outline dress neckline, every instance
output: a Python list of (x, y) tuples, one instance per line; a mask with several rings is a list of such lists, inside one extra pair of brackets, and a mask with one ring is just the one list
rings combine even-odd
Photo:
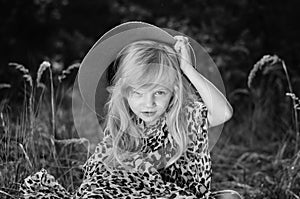
[[(145, 137), (153, 136), (160, 134), (162, 130), (162, 127), (164, 127), (166, 123), (166, 116), (164, 113), (155, 123), (147, 126), (144, 121), (140, 118), (135, 118), (135, 123)], [(157, 132), (158, 131), (160, 132)]]

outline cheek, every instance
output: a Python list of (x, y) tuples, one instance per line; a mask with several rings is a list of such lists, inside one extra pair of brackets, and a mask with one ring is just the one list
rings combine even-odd
[(165, 98), (160, 101), (160, 104), (162, 107), (166, 107), (165, 108), (169, 106), (171, 98), (172, 97), (169, 97)]
[(128, 106), (132, 109), (133, 105), (134, 107), (134, 102), (131, 98), (127, 98), (127, 102)]
[(137, 99), (133, 98), (129, 98), (131, 97), (127, 98), (127, 100), (128, 104), (131, 109), (136, 109), (139, 105), (139, 103)]

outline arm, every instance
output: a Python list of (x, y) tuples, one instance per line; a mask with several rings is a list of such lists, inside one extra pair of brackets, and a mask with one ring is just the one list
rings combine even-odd
[(225, 122), (231, 118), (233, 111), (231, 106), (223, 94), (209, 81), (196, 70), (191, 64), (191, 59), (190, 52), (188, 44), (186, 37), (178, 36), (174, 36), (177, 41), (174, 47), (177, 52), (181, 55), (180, 63), (180, 67), (183, 72), (194, 86), (196, 88), (208, 109), (208, 121), (210, 127), (216, 126)]

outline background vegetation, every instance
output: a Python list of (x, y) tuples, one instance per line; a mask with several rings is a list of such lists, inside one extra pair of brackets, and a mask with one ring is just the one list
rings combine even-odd
[[(0, 196), (10, 198), (18, 197), (18, 187), (25, 177), (43, 167), (56, 177), (69, 191), (76, 190), (82, 177), (81, 167), (90, 153), (86, 148), (87, 140), (79, 139), (73, 125), (70, 93), (78, 65), (95, 41), (104, 33), (113, 27), (125, 21), (139, 20), (183, 32), (195, 39), (203, 45), (214, 59), (221, 72), (227, 92), (227, 96), (234, 109), (234, 116), (225, 126), (219, 141), (212, 151), (213, 163), (213, 190), (232, 189), (238, 191), (247, 198), (300, 198), (300, 163), (299, 140), (296, 133), (299, 128), (299, 101), (300, 81), (299, 77), (300, 27), (298, 22), (300, 2), (296, 0), (284, 1), (225, 0), (221, 1), (211, 0), (171, 0), (153, 0), (149, 1), (127, 0), (30, 0), (26, 1), (10, 0), (0, 0), (0, 100)], [(262, 57), (267, 54), (273, 55), (268, 57)]]

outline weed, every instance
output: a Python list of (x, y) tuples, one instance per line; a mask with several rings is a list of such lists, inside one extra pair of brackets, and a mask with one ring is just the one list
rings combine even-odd
[[(52, 72), (51, 64), (48, 62), (43, 62), (39, 67), (35, 81), (27, 68), (22, 65), (15, 63), (8, 64), (20, 72), (24, 81), (24, 93), (23, 110), (13, 122), (11, 113), (7, 107), (10, 101), (1, 100), (0, 109), (0, 148), (1, 152), (0, 159), (0, 194), (1, 198), (17, 198), (19, 194), (18, 190), (25, 177), (43, 168), (47, 168), (48, 171), (55, 175), (61, 184), (65, 185), (69, 191), (73, 191), (81, 183), (82, 177), (81, 165), (86, 161), (89, 153), (83, 144), (87, 143), (89, 144), (87, 140), (75, 138), (74, 128), (61, 128), (72, 122), (71, 114), (64, 114), (63, 117), (57, 117), (57, 111), (65, 113), (71, 112), (71, 109), (67, 110), (57, 106), (55, 108), (56, 100), (56, 92), (63, 94), (67, 93), (63, 91), (59, 91), (61, 85), (55, 86), (55, 82), (58, 78)], [(60, 139), (56, 136), (57, 132), (56, 127), (60, 123), (59, 129), (66, 139)], [(47, 92), (49, 87), (49, 97), (45, 100), (44, 96)], [(0, 88), (10, 88), (7, 84)], [(64, 73), (64, 79), (66, 78), (69, 73)], [(50, 100), (50, 106), (46, 105)], [(50, 117), (48, 117), (48, 109), (50, 113)], [(46, 76), (47, 71), (49, 75)]]
[[(294, 140), (295, 144), (294, 152), (292, 153), (288, 151), (290, 147), (286, 146), (293, 146), (291, 143), (290, 145), (287, 138), (281, 148), (280, 147), (277, 154), (274, 158), (269, 164), (274, 171), (273, 178), (271, 181), (269, 176), (265, 182), (269, 183), (272, 188), (270, 192), (272, 193), (276, 192), (278, 196), (283, 194), (295, 198), (299, 198), (295, 192), (300, 192), (299, 187), (298, 189), (300, 178), (299, 174), (300, 168), (300, 162), (299, 157), (300, 153), (299, 148), (299, 128), (298, 113), (300, 101), (293, 91), (290, 78), (284, 61), (274, 54), (274, 56), (266, 55), (255, 64), (248, 77), (248, 86), (252, 92), (253, 92), (257, 99), (260, 97), (267, 97), (271, 98), (273, 96), (263, 95), (268, 92), (267, 87), (277, 77), (271, 77), (272, 73), (277, 72), (281, 68), (283, 69), (284, 75), (287, 82), (289, 92), (286, 95), (291, 97), (293, 106), (292, 106), (294, 129), (296, 135)], [(278, 78), (283, 76), (277, 75)]]

